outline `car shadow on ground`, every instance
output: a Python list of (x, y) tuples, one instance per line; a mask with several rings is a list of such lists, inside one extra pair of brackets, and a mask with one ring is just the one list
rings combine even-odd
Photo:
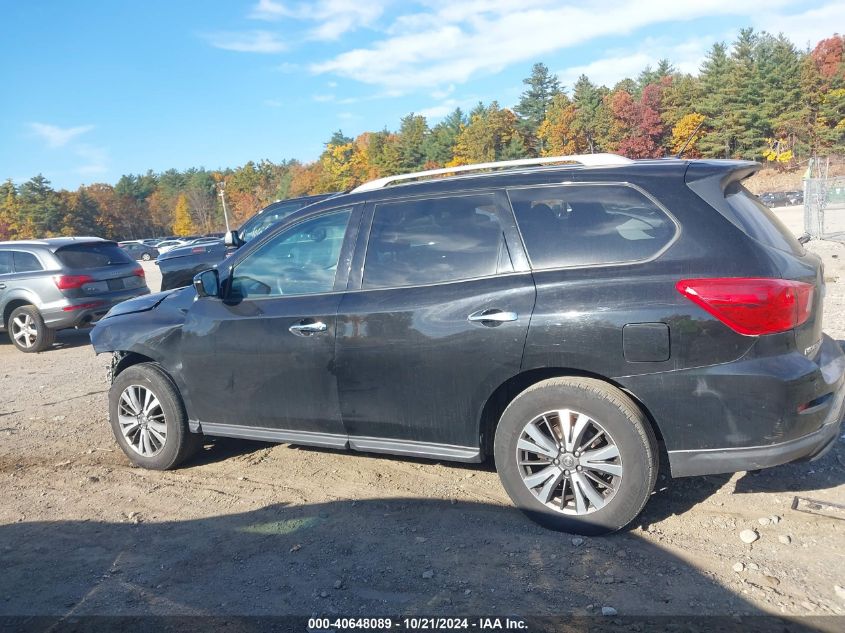
[[(736, 483), (732, 493), (773, 492), (796, 492), (836, 487), (845, 481), (845, 470), (841, 465), (844, 460), (842, 441), (833, 451), (817, 462), (803, 462), (752, 473), (744, 473)], [(706, 501), (714, 495), (732, 478), (733, 474), (725, 474), (671, 479), (664, 454), (655, 489), (645, 509), (625, 530), (630, 531), (640, 528), (645, 529), (670, 517), (683, 514), (695, 506)], [(439, 462), (418, 458), (291, 445), (291, 449), (313, 453), (316, 461), (323, 453), (332, 453), (344, 456), (351, 460), (366, 458), (379, 460), (407, 462), (424, 465), (439, 464), (454, 471), (455, 481), (462, 480), (468, 472), (496, 473), (492, 459), (479, 463)], [(275, 446), (271, 443), (220, 437), (207, 439), (202, 451), (184, 465), (188, 468), (210, 464), (249, 454)]]
[[(644, 529), (671, 516), (682, 514), (712, 496), (730, 479), (731, 475), (713, 475), (706, 477), (691, 477), (673, 480), (663, 459), (654, 492), (644, 510), (626, 529), (631, 530), (640, 527)], [(350, 468), (354, 468), (354, 459), (370, 459), (432, 465), (437, 464), (454, 472), (455, 481), (461, 480), (470, 472), (496, 473), (496, 467), (491, 458), (481, 463), (469, 464), (458, 462), (445, 462), (404, 456), (370, 453), (304, 446), (290, 445), (291, 449), (313, 453), (315, 464), (320, 460), (320, 455), (328, 452), (343, 456), (350, 460)], [(269, 443), (221, 437), (207, 438), (202, 451), (186, 463), (185, 467), (201, 466), (257, 452), (275, 446)]]
[[(86, 346), (90, 346), (90, 336), (91, 328), (81, 328), (79, 329), (71, 329), (61, 330), (56, 333), (55, 343), (49, 348), (42, 352), (47, 354), (61, 350)], [(14, 346), (9, 337), (8, 332), (0, 332), (0, 347), (4, 347), (13, 348)]]
[(837, 487), (845, 483), (845, 444), (841, 437), (837, 437), (835, 445), (826, 455), (815, 461), (798, 462), (760, 471), (746, 473), (736, 482), (735, 493), (776, 492), (791, 493), (789, 492), (816, 491)]
[[(371, 616), (489, 614), (600, 616), (591, 622), (611, 622), (600, 617), (602, 607), (614, 607), (621, 617), (648, 616), (641, 628), (620, 627), (614, 630), (663, 630), (670, 622), (679, 630), (773, 631), (836, 630), (833, 622), (763, 618), (754, 606), (656, 544), (630, 533), (572, 543), (570, 536), (540, 528), (515, 511), (488, 504), (412, 498), (393, 498), (292, 505), (276, 504), (252, 511), (184, 521), (125, 523), (78, 521), (26, 522), (0, 526), (0, 616), (50, 615), (57, 628), (39, 625), (39, 630), (66, 630), (88, 615), (179, 615), (183, 616), (310, 615)], [(572, 618), (556, 618), (533, 630), (574, 630)], [(731, 616), (714, 621), (701, 618), (706, 615)], [(685, 615), (697, 626), (683, 627)], [(234, 620), (226, 630), (240, 630)]]

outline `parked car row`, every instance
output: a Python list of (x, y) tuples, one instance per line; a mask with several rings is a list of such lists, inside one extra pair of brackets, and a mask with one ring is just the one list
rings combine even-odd
[(492, 458), (513, 504), (546, 527), (595, 535), (621, 529), (639, 514), (654, 489), (660, 453), (667, 455), (672, 477), (703, 475), (761, 468), (823, 455), (839, 437), (845, 402), (845, 354), (822, 330), (823, 277), (821, 264), (742, 183), (760, 167), (746, 161), (642, 160), (595, 154), (458, 167), (379, 179), (293, 212), (241, 245), (246, 230), (226, 236), (233, 249), (220, 264), (196, 275), (192, 286), (128, 300), (112, 308), (90, 333), (96, 353), (112, 352), (109, 419), (117, 443), (134, 464), (151, 469), (175, 468), (195, 451), (205, 434), (469, 462)]
[(761, 202), (771, 208), (786, 206), (803, 205), (804, 196), (802, 191), (786, 191), (784, 192), (768, 192), (764, 193), (759, 196)]

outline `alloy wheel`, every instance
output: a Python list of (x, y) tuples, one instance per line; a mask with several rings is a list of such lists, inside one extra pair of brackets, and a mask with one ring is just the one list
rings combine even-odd
[(121, 393), (118, 409), (118, 419), (121, 431), (128, 445), (138, 454), (145, 457), (151, 457), (159, 453), (166, 443), (167, 432), (165, 416), (160, 402), (153, 392), (146, 387), (137, 385), (130, 385)]
[(620, 451), (610, 434), (598, 421), (583, 413), (567, 409), (545, 412), (527, 423), (520, 434), (516, 450), (518, 469), (523, 482), (529, 490), (541, 503), (558, 512), (571, 515), (586, 515), (601, 509), (614, 497), (622, 481), (623, 469)]
[(12, 320), (12, 336), (18, 344), (25, 348), (30, 348), (34, 346), (38, 335), (38, 330), (34, 318), (28, 314), (20, 314)]

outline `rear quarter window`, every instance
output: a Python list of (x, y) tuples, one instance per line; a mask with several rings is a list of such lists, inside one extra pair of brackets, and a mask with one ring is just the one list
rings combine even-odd
[(677, 231), (674, 221), (654, 202), (639, 190), (623, 184), (598, 184), (594, 185), (564, 185), (507, 190), (533, 269), (542, 269), (635, 262), (648, 259), (656, 255), (671, 242)]
[(15, 251), (13, 254), (15, 272), (20, 273), (25, 272), (40, 271), (44, 269), (37, 257), (31, 253), (19, 251)]
[(116, 265), (123, 265), (135, 262), (115, 243), (84, 243), (82, 244), (74, 244), (62, 247), (55, 252), (56, 256), (65, 267), (74, 269), (85, 268), (99, 268)]
[(733, 182), (725, 188), (725, 199), (732, 214), (727, 218), (742, 230), (750, 237), (764, 244), (780, 250), (800, 255), (804, 253), (804, 249), (787, 227), (783, 223), (770, 209), (738, 182)]

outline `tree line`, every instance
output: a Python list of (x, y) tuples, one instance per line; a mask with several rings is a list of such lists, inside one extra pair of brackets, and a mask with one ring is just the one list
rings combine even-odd
[(636, 159), (676, 154), (686, 144), (686, 157), (761, 159), (781, 169), (795, 168), (813, 155), (845, 154), (845, 36), (833, 35), (806, 52), (798, 49), (784, 36), (744, 29), (730, 46), (718, 42), (711, 47), (697, 75), (679, 72), (668, 60), (661, 60), (655, 68), (647, 67), (634, 79), (626, 78), (611, 88), (596, 84), (582, 74), (569, 94), (543, 63), (534, 64), (519, 102), (510, 110), (495, 102), (477, 104), (469, 113), (457, 108), (432, 127), (423, 116), (412, 113), (402, 118), (397, 131), (364, 132), (353, 139), (335, 131), (317, 161), (305, 164), (295, 160), (276, 163), (266, 160), (216, 172), (203, 169), (174, 170), (122, 176), (116, 184), (83, 185), (76, 191), (54, 190), (41, 174), (18, 186), (9, 180), (0, 185), (0, 240), (57, 235), (99, 235), (119, 240), (170, 234), (185, 235), (220, 230), (224, 220), (217, 186), (224, 186), (231, 224), (237, 226), (272, 200), (315, 193), (344, 191), (370, 179), (417, 170), (528, 157), (612, 151)]

